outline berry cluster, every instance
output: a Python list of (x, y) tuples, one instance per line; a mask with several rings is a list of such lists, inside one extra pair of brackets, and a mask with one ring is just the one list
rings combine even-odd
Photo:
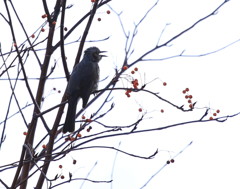
[[(218, 110), (217, 108), (216, 112), (213, 113), (213, 116), (218, 116), (216, 115), (220, 113), (220, 112), (219, 108)], [(212, 116), (208, 119), (210, 120), (213, 120), (214, 118)]]
[[(107, 10), (106, 13), (109, 14), (112, 12), (109, 10)], [(100, 16), (99, 18), (96, 19), (100, 22), (101, 20)]]
[[(63, 174), (62, 173), (59, 175), (61, 175), (60, 178), (63, 179), (65, 178)], [(59, 165), (59, 167), (61, 170), (61, 172), (63, 171), (62, 168), (64, 167), (61, 165)]]
[(194, 107), (192, 103), (192, 100), (193, 96), (189, 94), (189, 88), (187, 88), (181, 92), (184, 94), (186, 94), (185, 97), (186, 100), (187, 98), (187, 102), (189, 103), (189, 108), (191, 109), (195, 108)]
[(128, 97), (130, 97), (130, 93), (133, 91), (131, 89), (127, 89), (129, 90), (126, 90), (125, 95)]
[[(93, 121), (91, 120), (93, 119), (89, 118), (86, 119), (85, 115), (82, 115), (82, 119), (86, 121), (85, 122), (91, 123)], [(90, 132), (92, 128), (92, 126), (90, 126), (87, 128), (87, 132)], [(78, 134), (80, 135), (82, 134)], [(80, 137), (81, 137), (82, 136), (80, 136)]]
[[(63, 170), (63, 166), (61, 164), (57, 167), (59, 167), (59, 170), (60, 168), (62, 173)], [(61, 173), (60, 176), (61, 174), (60, 178), (63, 179), (66, 177)], [(75, 165), (77, 162), (77, 160), (73, 159), (73, 164)], [(72, 175), (73, 174), (69, 173), (69, 176), (72, 177)]]
[[(138, 79), (136, 79), (132, 78), (131, 83), (131, 84), (134, 89), (138, 89), (139, 84)], [(128, 89), (127, 91), (126, 89), (125, 95), (128, 97), (130, 97), (130, 93), (132, 92), (132, 89)], [(138, 71), (138, 69), (136, 66), (131, 72), (131, 74), (136, 74), (134, 73)], [(127, 66), (122, 66), (124, 67), (121, 69), (126, 70), (129, 68)]]
[(173, 159), (169, 160), (168, 159), (166, 163), (168, 164), (173, 163), (176, 161)]
[(76, 140), (77, 138), (81, 138), (83, 136), (79, 133), (75, 136), (77, 137), (70, 136), (70, 135), (65, 138), (65, 141), (69, 141), (72, 142)]
[(66, 137), (65, 140), (65, 141), (69, 141), (72, 142), (76, 140), (76, 138), (72, 136), (71, 137), (70, 135)]
[[(139, 84), (137, 79), (133, 79), (135, 80), (131, 81), (131, 83), (134, 89), (138, 89)], [(127, 89), (129, 90), (126, 90), (125, 95), (128, 97), (130, 97), (130, 93), (133, 91), (131, 89)]]
[[(48, 15), (47, 14), (43, 14), (41, 17), (44, 19), (47, 18)], [(55, 25), (56, 25), (56, 21), (53, 21), (52, 24)]]
[(134, 89), (138, 89), (138, 84), (139, 86), (138, 79), (134, 79), (131, 83), (132, 83)]
[(134, 74), (137, 70), (138, 72), (138, 68), (136, 67), (135, 66), (134, 70), (131, 71), (131, 74)]

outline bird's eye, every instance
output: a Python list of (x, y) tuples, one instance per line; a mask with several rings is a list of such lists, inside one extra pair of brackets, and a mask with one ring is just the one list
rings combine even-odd
[(99, 56), (99, 54), (100, 53), (97, 52), (93, 53), (94, 58), (96, 58), (96, 60)]

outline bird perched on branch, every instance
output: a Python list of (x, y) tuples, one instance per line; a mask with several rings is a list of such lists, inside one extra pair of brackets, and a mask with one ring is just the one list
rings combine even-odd
[(89, 99), (90, 95), (96, 90), (97, 90), (99, 79), (99, 68), (98, 64), (102, 57), (106, 57), (105, 56), (100, 54), (107, 51), (101, 51), (96, 47), (91, 47), (87, 49), (86, 48), (82, 61), (75, 66), (69, 80), (66, 92), (68, 97), (68, 108), (64, 126), (63, 127), (63, 133), (69, 132), (73, 132), (75, 129), (75, 119), (77, 104), (79, 99), (82, 98), (82, 108), (85, 108)]

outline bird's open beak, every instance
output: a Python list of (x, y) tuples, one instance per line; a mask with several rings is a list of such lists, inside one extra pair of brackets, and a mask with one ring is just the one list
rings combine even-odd
[[(101, 57), (107, 57), (107, 55), (104, 55), (100, 54)], [(100, 53), (104, 53), (108, 51), (106, 51), (100, 51)]]

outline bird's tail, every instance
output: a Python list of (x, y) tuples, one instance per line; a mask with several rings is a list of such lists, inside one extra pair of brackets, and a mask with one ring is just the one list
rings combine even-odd
[(75, 129), (75, 119), (76, 111), (78, 100), (79, 99), (74, 98), (70, 98), (69, 100), (67, 113), (65, 121), (63, 128), (63, 133), (69, 132), (73, 132)]

